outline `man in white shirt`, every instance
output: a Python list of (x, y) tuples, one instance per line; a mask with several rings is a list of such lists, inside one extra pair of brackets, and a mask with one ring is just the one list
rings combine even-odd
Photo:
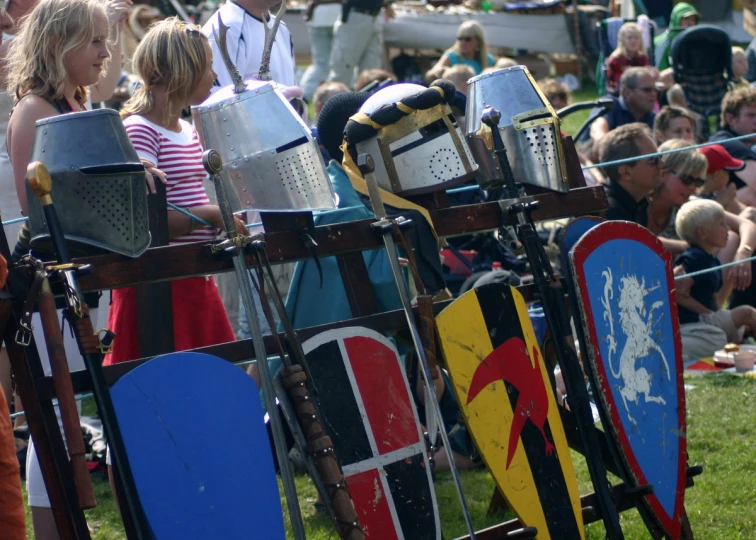
[[(208, 38), (213, 48), (213, 68), (218, 76), (214, 90), (232, 84), (231, 77), (221, 57), (219, 48), (215, 40), (215, 34), (219, 32), (219, 15), (225, 25), (229, 27), (227, 35), (227, 45), (229, 56), (244, 80), (250, 79), (259, 72), (265, 40), (265, 33), (263, 15), (269, 20), (268, 26), (272, 28), (275, 18), (270, 12), (271, 7), (278, 4), (280, 0), (232, 0), (225, 3), (209, 20), (201, 29)], [(296, 85), (295, 74), (295, 63), (291, 35), (285, 24), (281, 22), (271, 51), (270, 76), (276, 82), (286, 86)]]

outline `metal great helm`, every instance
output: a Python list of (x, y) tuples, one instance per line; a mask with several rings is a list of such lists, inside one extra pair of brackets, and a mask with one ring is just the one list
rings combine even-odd
[[(77, 255), (86, 255), (93, 247), (133, 257), (141, 256), (150, 243), (144, 168), (129, 139), (118, 113), (110, 109), (101, 109), (92, 111), (64, 114), (36, 122), (31, 162), (40, 161), (49, 171), (53, 182), (52, 197), (55, 201), (64, 235)], [(26, 183), (32, 249), (51, 250), (49, 231), (40, 201)]]
[(502, 185), (502, 173), (494, 153), (493, 138), (490, 128), (481, 122), (482, 111), (491, 105), (501, 113), (498, 129), (507, 150), (507, 154), (516, 181), (560, 192), (568, 191), (568, 181), (561, 137), (560, 121), (556, 113), (533, 79), (527, 68), (523, 66), (515, 66), (475, 77), (469, 81), (468, 99), (466, 110), (466, 137), (474, 156), (480, 167), (479, 183), (485, 188)]
[(233, 212), (247, 210), (270, 211), (296, 211), (335, 208), (335, 198), (320, 150), (310, 131), (279, 90), (271, 83), (251, 80), (245, 83), (241, 93), (232, 84), (218, 91), (201, 105), (191, 110), (203, 147), (216, 150), (221, 154), (224, 165), (221, 177), (225, 184)]
[(380, 187), (395, 194), (410, 195), (436, 191), (473, 178), (478, 169), (449, 106), (456, 91), (452, 82), (438, 79), (428, 88), (413, 84), (397, 84), (381, 90), (368, 99), (357, 114), (351, 117), (344, 130), (344, 139), (348, 146), (356, 149), (357, 154), (368, 153), (375, 159), (375, 176)]

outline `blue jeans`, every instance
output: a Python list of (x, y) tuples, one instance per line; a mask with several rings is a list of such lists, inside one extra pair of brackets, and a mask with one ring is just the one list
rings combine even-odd
[(303, 90), (305, 99), (311, 103), (316, 87), (328, 79), (329, 69), (329, 62), (333, 37), (333, 27), (324, 27), (320, 26), (316, 27), (308, 25), (308, 29), (311, 45), (312, 63), (304, 73), (300, 81), (300, 86)]

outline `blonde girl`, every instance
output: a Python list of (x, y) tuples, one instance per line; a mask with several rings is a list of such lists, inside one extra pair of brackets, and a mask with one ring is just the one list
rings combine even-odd
[[(83, 110), (91, 91), (97, 93), (97, 100), (108, 97), (106, 87), (112, 91), (116, 84), (105, 75), (111, 53), (108, 48), (109, 42), (120, 57), (120, 51), (111, 39), (117, 35), (119, 21), (124, 21), (131, 0), (107, 2), (100, 0), (41, 0), (23, 21), (16, 36), (9, 46), (7, 58), (7, 90), (16, 102), (8, 122), (6, 144), (12, 167), (14, 183), (20, 208), (24, 214), (27, 210), (24, 179), (31, 152), (36, 121), (60, 114)], [(29, 447), (27, 458), (27, 482), (28, 498), (36, 538), (43, 540), (57, 540), (58, 534), (33, 443)], [(70, 370), (83, 369), (83, 361), (74, 340), (65, 342)], [(12, 256), (16, 259), (29, 252), (29, 228), (23, 227)], [(40, 350), (44, 370), (49, 375), (49, 365), (45, 365), (46, 351)], [(90, 315), (95, 319), (97, 311), (90, 306)], [(37, 338), (39, 348), (45, 340)], [(36, 329), (41, 324), (33, 320)]]
[[(173, 244), (213, 240), (223, 225), (219, 207), (211, 205), (203, 185), (206, 175), (202, 162), (202, 150), (197, 133), (191, 124), (181, 119), (182, 110), (201, 103), (208, 97), (216, 76), (212, 69), (212, 51), (209, 43), (198, 27), (170, 18), (153, 25), (138, 46), (134, 54), (133, 65), (144, 84), (122, 108), (121, 113), (126, 130), (149, 175), (166, 184), (167, 201), (212, 224), (206, 227), (183, 213), (168, 209), (169, 235)], [(172, 281), (175, 350), (179, 351), (233, 341), (235, 337), (213, 278), (198, 277)], [(131, 288), (113, 290), (107, 326), (118, 335), (112, 351), (106, 358), (105, 363), (111, 364), (139, 358), (136, 300), (136, 290)], [(246, 235), (247, 230), (242, 221), (237, 220), (237, 229)]]
[(611, 54), (607, 60), (607, 90), (611, 93), (617, 93), (619, 89), (619, 83), (622, 73), (629, 67), (641, 67), (650, 66), (650, 61), (643, 42), (643, 38), (640, 26), (634, 22), (629, 22), (622, 25), (618, 34), (618, 43), (617, 47)]
[(444, 52), (442, 56), (433, 68), (426, 73), (426, 80), (430, 82), (442, 76), (445, 69), (460, 64), (469, 65), (477, 76), (490, 66), (494, 65), (496, 61), (494, 56), (488, 53), (484, 29), (477, 21), (471, 20), (462, 23), (459, 27), (455, 44)]

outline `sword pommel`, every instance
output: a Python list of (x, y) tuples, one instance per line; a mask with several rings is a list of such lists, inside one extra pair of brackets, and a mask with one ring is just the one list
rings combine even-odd
[(45, 165), (38, 161), (29, 164), (27, 168), (27, 181), (34, 192), (40, 199), (43, 206), (52, 204), (51, 192), (52, 190), (52, 181), (48, 170)]
[(484, 109), (482, 113), (481, 118), (482, 122), (488, 126), (493, 130), (497, 129), (501, 118), (501, 114), (498, 110), (494, 108), (489, 106)]
[(358, 156), (357, 163), (358, 167), (363, 176), (374, 172), (375, 168), (375, 164), (373, 159), (371, 155), (367, 154), (361, 154)]
[(222, 159), (220, 153), (216, 150), (210, 149), (203, 152), (202, 159), (203, 165), (206, 171), (212, 176), (217, 176), (222, 170)]

